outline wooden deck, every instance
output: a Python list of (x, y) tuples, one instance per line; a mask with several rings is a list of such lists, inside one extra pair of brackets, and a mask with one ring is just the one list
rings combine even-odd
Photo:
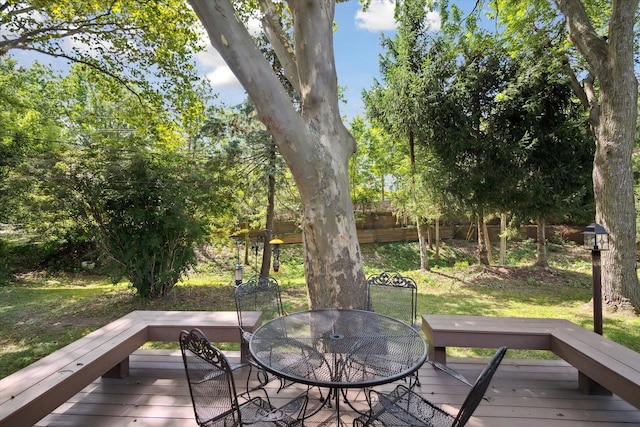
[[(498, 370), (487, 393), (488, 401), (483, 401), (468, 426), (473, 427), (508, 427), (631, 426), (640, 426), (640, 411), (616, 396), (588, 396), (578, 393), (578, 371), (563, 361), (542, 361), (505, 359)], [(100, 378), (39, 422), (37, 426), (196, 426), (179, 350), (138, 350), (130, 357), (130, 376), (122, 379)], [(468, 387), (426, 364), (420, 370), (420, 390), (430, 400), (441, 404), (454, 414), (468, 392)], [(486, 360), (449, 358), (448, 365), (459, 370), (472, 380), (478, 375)], [(334, 419), (335, 409), (325, 408), (304, 424), (313, 427), (324, 424), (335, 425)], [(354, 414), (341, 404), (342, 418), (349, 427)], [(278, 405), (279, 396), (296, 392), (290, 388), (278, 394), (272, 389), (272, 403)], [(231, 353), (231, 358), (238, 360), (239, 353)]]

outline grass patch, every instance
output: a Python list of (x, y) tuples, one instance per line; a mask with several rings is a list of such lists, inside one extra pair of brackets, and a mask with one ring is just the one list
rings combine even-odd
[[(474, 263), (473, 245), (466, 242), (451, 241), (441, 247), (440, 261), (436, 266), (430, 253), (431, 272), (419, 273), (419, 252), (417, 243), (363, 244), (361, 248), (367, 276), (386, 270), (399, 272), (415, 279), (418, 285), (418, 313), (565, 318), (592, 330), (590, 255), (575, 245), (554, 245), (549, 252), (550, 268), (532, 267), (536, 247), (529, 242), (510, 246), (510, 265), (483, 267)], [(137, 297), (134, 290), (123, 283), (113, 285), (104, 277), (81, 274), (25, 274), (0, 289), (0, 377), (4, 377), (123, 315), (135, 310), (235, 310), (231, 265), (222, 268), (204, 263), (166, 297), (151, 301)], [(281, 252), (281, 270), (273, 275), (281, 285), (285, 311), (292, 312), (307, 309), (307, 301), (301, 245), (284, 245)], [(604, 335), (636, 351), (640, 351), (640, 318), (632, 312), (604, 312)], [(553, 353), (537, 351), (510, 351), (509, 357), (536, 358), (554, 358)], [(494, 350), (469, 349), (450, 349), (453, 356), (490, 356)], [(149, 348), (177, 348), (173, 343), (148, 343)], [(237, 344), (225, 344), (225, 348), (236, 349)], [(246, 266), (246, 274), (251, 274), (251, 266)]]

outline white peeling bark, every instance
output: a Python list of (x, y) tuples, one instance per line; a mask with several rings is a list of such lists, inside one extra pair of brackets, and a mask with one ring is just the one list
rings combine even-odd
[[(335, 0), (298, 0), (288, 3), (294, 19), (294, 52), (288, 59), (287, 71), (297, 70), (298, 76), (288, 75), (290, 79), (299, 79), (293, 87), (298, 88), (302, 109), (298, 111), (266, 61), (255, 45), (245, 27), (237, 18), (230, 0), (189, 0), (207, 31), (213, 45), (225, 60), (251, 98), (261, 120), (270, 131), (295, 180), (303, 205), (302, 228), (305, 251), (305, 270), (310, 308), (365, 308), (365, 280), (357, 237), (355, 217), (349, 191), (348, 162), (356, 143), (340, 119), (337, 92), (337, 80), (333, 50), (333, 23)], [(276, 53), (284, 54), (286, 43), (281, 43)]]

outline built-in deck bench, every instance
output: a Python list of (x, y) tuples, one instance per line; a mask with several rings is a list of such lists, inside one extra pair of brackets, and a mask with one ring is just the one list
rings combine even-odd
[[(126, 376), (128, 372), (130, 354), (144, 344), (152, 341), (177, 342), (180, 331), (184, 329), (200, 328), (212, 342), (241, 342), (236, 311), (215, 312), (193, 311), (133, 311), (13, 374), (0, 380), (0, 426), (11, 426), (20, 427), (32, 425), (44, 417), (100, 376)], [(245, 329), (252, 331), (261, 324), (261, 312), (251, 312), (247, 318)]]
[(579, 387), (584, 393), (601, 392), (603, 388), (615, 394), (640, 409), (640, 354), (611, 340), (564, 319), (550, 319), (445, 315), (422, 315), (422, 329), (428, 341), (429, 358), (442, 363), (446, 363), (446, 347), (495, 348), (505, 345), (514, 349), (550, 350), (579, 370)]

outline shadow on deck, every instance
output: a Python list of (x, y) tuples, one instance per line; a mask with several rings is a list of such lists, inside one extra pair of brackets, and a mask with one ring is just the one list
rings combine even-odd
[[(522, 427), (617, 426), (640, 426), (640, 411), (616, 396), (588, 396), (578, 393), (578, 371), (563, 361), (521, 360), (505, 359), (500, 366), (486, 395), (488, 399), (482, 402), (469, 423), (468, 427)], [(130, 361), (131, 376), (121, 379), (99, 378), (38, 423), (37, 426), (196, 426), (179, 350), (139, 350), (132, 354)], [(468, 387), (426, 364), (420, 370), (421, 385), (417, 390), (428, 399), (442, 405), (444, 409), (455, 414), (468, 392)], [(483, 359), (451, 359), (448, 364), (461, 372), (470, 379), (475, 379), (486, 363)], [(335, 409), (326, 407), (306, 422), (306, 426), (335, 425)], [(341, 412), (343, 423), (350, 425), (355, 413), (342, 403)], [(278, 399), (287, 397), (282, 393), (296, 393), (290, 388), (277, 395), (275, 388), (269, 392), (273, 402), (278, 407)], [(239, 359), (239, 353), (229, 352), (230, 359)], [(391, 390), (395, 385), (385, 385), (382, 390)]]

